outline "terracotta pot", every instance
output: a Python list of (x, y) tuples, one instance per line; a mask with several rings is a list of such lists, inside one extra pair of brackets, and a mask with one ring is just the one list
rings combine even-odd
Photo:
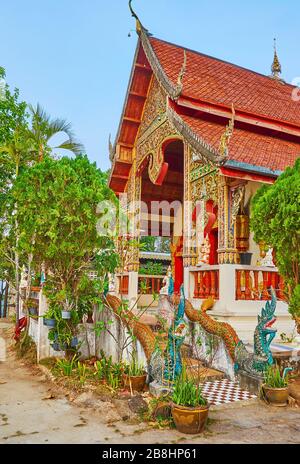
[(206, 423), (208, 415), (209, 409), (209, 405), (196, 407), (190, 407), (182, 406), (172, 403), (171, 408), (172, 416), (177, 430), (182, 433), (189, 434), (196, 434), (202, 432)]
[(266, 386), (268, 385), (263, 384), (262, 387), (266, 398), (270, 404), (277, 406), (287, 406), (289, 393), (288, 392), (288, 387), (280, 388), (273, 388)]
[(130, 389), (130, 384), (131, 382), (131, 387), (133, 391), (143, 391), (144, 387), (146, 382), (147, 374), (145, 374), (138, 376), (128, 376), (127, 374), (123, 374), (122, 377), (123, 383), (125, 387), (129, 387)]

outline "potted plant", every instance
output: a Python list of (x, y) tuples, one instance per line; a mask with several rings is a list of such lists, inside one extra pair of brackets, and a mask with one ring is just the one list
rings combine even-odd
[(124, 369), (122, 377), (123, 382), (124, 386), (129, 386), (132, 391), (143, 391), (146, 381), (147, 375), (145, 371), (144, 366), (138, 363), (136, 357), (133, 357), (131, 363), (127, 364), (124, 364)]
[(61, 312), (61, 315), (62, 319), (71, 319), (71, 312), (73, 308), (74, 304), (67, 298), (65, 298), (65, 300), (63, 303), (63, 308)]
[(281, 376), (280, 368), (276, 365), (272, 365), (268, 366), (264, 374), (264, 384), (262, 385), (262, 389), (265, 399), (271, 404), (277, 406), (287, 406), (288, 400), (288, 380), (285, 373), (292, 369), (286, 368)]
[(48, 338), (51, 343), (50, 344), (54, 351), (61, 351), (61, 349), (60, 345), (58, 341), (58, 334), (55, 328), (53, 328), (49, 330), (48, 334)]
[(243, 265), (251, 265), (252, 254), (254, 253), (248, 252), (240, 252), (240, 264)]
[(45, 313), (43, 316), (43, 322), (45, 326), (50, 327), (52, 328), (56, 326), (56, 318), (57, 320), (55, 309), (50, 307)]
[(197, 385), (191, 380), (188, 379), (184, 373), (175, 381), (174, 389), (172, 395), (171, 408), (172, 416), (177, 430), (183, 433), (194, 434), (202, 432), (208, 417), (209, 407), (207, 400), (203, 397), (201, 387)]
[(29, 298), (27, 301), (26, 307), (28, 308), (28, 312), (29, 316), (37, 317), (38, 315), (38, 311), (39, 305), (38, 301), (32, 298)]

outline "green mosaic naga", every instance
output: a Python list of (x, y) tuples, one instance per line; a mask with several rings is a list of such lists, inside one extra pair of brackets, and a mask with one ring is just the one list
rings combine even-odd
[(261, 315), (258, 315), (258, 322), (254, 334), (254, 353), (250, 354), (241, 340), (237, 345), (235, 350), (236, 366), (236, 370), (242, 370), (252, 375), (258, 376), (262, 376), (267, 366), (273, 364), (273, 357), (271, 352), (270, 345), (276, 334), (277, 330), (271, 327), (276, 322), (275, 311), (277, 301), (275, 291), (271, 287), (271, 301), (266, 301), (265, 308), (262, 308)]

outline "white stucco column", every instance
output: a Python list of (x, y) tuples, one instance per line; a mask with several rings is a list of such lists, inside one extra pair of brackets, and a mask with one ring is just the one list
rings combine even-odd
[(235, 301), (235, 295), (236, 291), (235, 284), (235, 275), (236, 267), (231, 264), (219, 264), (219, 300), (218, 304), (219, 308), (225, 311), (229, 312), (233, 302)]
[(185, 298), (189, 299), (191, 298), (190, 289), (190, 268), (188, 267), (184, 267), (184, 288)]
[(138, 272), (132, 271), (130, 272), (129, 273), (129, 279), (128, 292), (129, 308), (133, 307), (136, 302), (138, 295)]
[(39, 313), (40, 317), (38, 318), (37, 337), (37, 360), (38, 362), (42, 359), (50, 355), (50, 344), (48, 338), (48, 329), (43, 323), (43, 317), (48, 308), (46, 297), (43, 294), (42, 289), (39, 293)]

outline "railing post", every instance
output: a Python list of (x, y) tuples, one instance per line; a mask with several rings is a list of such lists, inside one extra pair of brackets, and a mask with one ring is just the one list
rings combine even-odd
[(210, 279), (211, 283), (210, 296), (212, 296), (215, 300), (216, 296), (216, 275), (214, 270), (211, 270), (210, 273)]
[(284, 280), (282, 276), (280, 274), (279, 276), (279, 282), (278, 297), (280, 300), (284, 300), (285, 299), (284, 290)]
[(199, 277), (198, 279), (199, 287), (199, 298), (202, 299), (205, 297), (204, 282), (204, 275), (203, 271), (199, 271), (198, 273)]
[(247, 300), (251, 300), (252, 298), (250, 287), (250, 272), (249, 270), (245, 270), (245, 299)]
[(259, 299), (259, 285), (258, 281), (259, 275), (259, 271), (255, 270), (253, 271), (254, 281), (254, 299), (257, 300)]
[(243, 296), (241, 289), (241, 275), (242, 271), (240, 270), (236, 270), (236, 299), (239, 300), (243, 299), (244, 294)]
[(267, 289), (268, 283), (268, 272), (264, 271), (262, 271), (263, 279), (263, 286), (262, 295), (261, 299), (264, 300), (268, 300), (269, 298), (269, 294)]
[(210, 271), (205, 271), (205, 297), (209, 297), (210, 295), (211, 284), (210, 281)]

